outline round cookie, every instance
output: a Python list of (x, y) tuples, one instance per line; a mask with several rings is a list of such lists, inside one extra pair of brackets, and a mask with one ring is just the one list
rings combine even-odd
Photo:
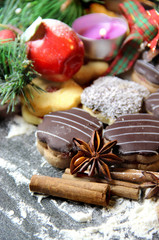
[(38, 78), (33, 79), (33, 83), (42, 89), (44, 91), (38, 91), (35, 89), (30, 89), (28, 85), (28, 87), (30, 90), (32, 94), (32, 98), (28, 96), (29, 100), (30, 100), (31, 106), (26, 105), (24, 101), (24, 99), (22, 99), (23, 104), (22, 111), (22, 115), (25, 120), (30, 123), (37, 125), (41, 122), (41, 120), (45, 114), (48, 114), (49, 112), (65, 110), (70, 109), (73, 107), (77, 107), (80, 104), (81, 100), (80, 101), (81, 94), (83, 90), (79, 85), (72, 80), (71, 79), (67, 81), (62, 83), (58, 82), (53, 82)]
[(158, 118), (159, 120), (159, 91), (156, 92), (149, 95), (149, 96), (145, 101), (145, 108), (148, 113), (152, 114)]
[(94, 81), (92, 85), (84, 89), (81, 95), (81, 103), (83, 104), (83, 108), (91, 114), (99, 119), (103, 122), (108, 124), (112, 124), (116, 119), (118, 117), (124, 114), (135, 113), (142, 111), (143, 99), (149, 95), (149, 91), (143, 86), (133, 82), (133, 81), (124, 80), (116, 77), (106, 76), (108, 77), (102, 77)]
[(40, 152), (50, 164), (56, 167), (63, 169), (69, 167), (70, 161), (74, 154), (76, 153), (77, 149), (73, 141), (73, 138), (76, 137), (85, 141), (85, 142), (89, 142), (92, 134), (94, 130), (98, 130), (102, 134), (103, 125), (100, 121), (93, 117), (85, 111), (79, 108), (73, 108), (66, 111), (61, 111), (53, 112), (44, 116), (43, 122), (38, 126), (37, 131), (37, 147)]
[(158, 69), (152, 64), (143, 60), (137, 60), (134, 66), (134, 70), (132, 74), (132, 80), (140, 84), (141, 84), (147, 88), (151, 93), (156, 92), (159, 88), (159, 69)]
[(109, 66), (107, 62), (103, 61), (88, 61), (87, 63), (83, 64), (79, 71), (73, 76), (73, 79), (80, 85), (87, 85), (94, 80), (104, 75)]
[(108, 140), (117, 140), (117, 144), (116, 146), (115, 153), (125, 160), (123, 164), (122, 162), (122, 167), (133, 168), (156, 171), (159, 170), (159, 120), (155, 116), (148, 114), (144, 114), (140, 113), (138, 114), (130, 114), (121, 116), (111, 125), (106, 128), (104, 133), (104, 137)]

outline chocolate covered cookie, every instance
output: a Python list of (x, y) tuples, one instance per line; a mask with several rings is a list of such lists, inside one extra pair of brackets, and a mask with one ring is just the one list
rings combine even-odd
[(66, 111), (61, 111), (53, 112), (44, 116), (43, 122), (38, 126), (37, 131), (37, 147), (40, 152), (46, 159), (50, 164), (54, 166), (62, 169), (68, 167), (70, 163), (72, 156), (76, 153), (77, 149), (73, 141), (74, 137), (80, 138), (86, 142), (89, 142), (92, 134), (94, 130), (98, 130), (101, 134), (103, 127), (102, 123), (94, 117), (85, 111), (79, 108), (73, 108)]
[(158, 91), (155, 93), (150, 94), (150, 95), (145, 101), (145, 107), (147, 112), (154, 115), (155, 116), (159, 119), (159, 91)]
[(132, 75), (132, 79), (136, 82), (145, 86), (151, 93), (156, 92), (159, 88), (159, 50), (157, 49), (153, 52), (149, 51), (145, 51), (143, 54), (143, 55), (142, 59), (138, 59), (135, 64), (134, 66), (134, 70)]
[(126, 161), (122, 165), (123, 167), (134, 168), (149, 170), (155, 171), (159, 170), (159, 120), (155, 116), (148, 114), (127, 114), (129, 115), (124, 115), (120, 117), (111, 125), (106, 128), (104, 135), (107, 140), (117, 140), (117, 144), (115, 150), (117, 155)]

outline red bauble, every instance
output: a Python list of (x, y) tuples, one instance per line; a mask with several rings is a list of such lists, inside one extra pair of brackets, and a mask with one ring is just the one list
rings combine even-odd
[(40, 24), (35, 33), (27, 43), (28, 47), (28, 58), (32, 60), (36, 71), (41, 74), (42, 77), (48, 80), (61, 82), (66, 81), (69, 79), (79, 70), (83, 63), (84, 55), (84, 48), (82, 42), (74, 31), (69, 26), (62, 22), (58, 20), (50, 19), (43, 19)]
[(0, 43), (6, 43), (4, 42), (14, 41), (16, 37), (16, 35), (13, 31), (8, 29), (3, 29), (5, 30), (1, 30), (0, 33)]

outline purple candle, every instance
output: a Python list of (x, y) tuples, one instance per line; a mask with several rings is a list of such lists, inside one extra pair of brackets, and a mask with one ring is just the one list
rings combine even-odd
[(83, 42), (84, 44), (86, 57), (93, 59), (100, 59), (111, 60), (117, 53), (118, 49), (120, 46), (126, 34), (128, 27), (127, 23), (124, 19), (120, 18), (110, 17), (105, 14), (99, 13), (93, 13), (95, 14), (91, 14), (85, 15), (75, 20), (72, 26), (72, 27), (79, 36)]

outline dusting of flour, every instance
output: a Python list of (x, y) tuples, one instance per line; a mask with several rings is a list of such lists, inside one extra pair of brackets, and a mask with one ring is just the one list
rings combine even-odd
[[(135, 240), (139, 239), (148, 240), (152, 240), (154, 234), (159, 233), (159, 225), (157, 213), (157, 209), (159, 205), (159, 200), (156, 201), (149, 199), (142, 201), (134, 201), (121, 198), (111, 199), (109, 206), (105, 208), (93, 206), (86, 204), (82, 204), (62, 199), (60, 201), (53, 197), (47, 199), (49, 203), (48, 206), (46, 201), (43, 203), (43, 199), (49, 197), (45, 195), (28, 194), (29, 188), (30, 178), (34, 173), (38, 174), (42, 174), (41, 169), (45, 170), (48, 169), (46, 163), (44, 163), (43, 159), (38, 159), (39, 169), (36, 164), (30, 163), (26, 165), (21, 159), (17, 162), (13, 158), (4, 159), (0, 156), (0, 168), (3, 174), (0, 175), (0, 179), (2, 182), (5, 171), (6, 179), (10, 180), (12, 184), (3, 184), (2, 187), (3, 192), (6, 192), (12, 203), (14, 203), (14, 207), (1, 202), (0, 210), (6, 218), (10, 220), (12, 224), (26, 234), (26, 225), (30, 220), (33, 227), (34, 225), (34, 232), (32, 237), (37, 239), (56, 240), (126, 240)], [(27, 134), (30, 132), (34, 131), (35, 127), (26, 123), (21, 117), (16, 116), (13, 123), (10, 124), (10, 129), (7, 138), (22, 134)], [(56, 208), (60, 216), (67, 215), (73, 220), (73, 224), (77, 225), (77, 228), (69, 229), (66, 227), (61, 229), (54, 220), (54, 212), (50, 215), (46, 210), (46, 204), (48, 207), (49, 204), (51, 210)], [(58, 234), (58, 238), (55, 237), (49, 232), (52, 231)], [(17, 191), (20, 188), (22, 192)], [(37, 196), (34, 200), (33, 196)], [(24, 197), (22, 194), (24, 190)], [(31, 167), (26, 167), (31, 165)]]
[(36, 130), (36, 127), (33, 125), (26, 122), (25, 121), (21, 116), (15, 115), (12, 121), (12, 122), (9, 127), (10, 128), (9, 130), (9, 134), (8, 132), (7, 138), (12, 138), (12, 137), (24, 134), (28, 134), (27, 135), (31, 133)]
[(140, 238), (144, 238), (148, 240), (152, 240), (152, 235), (159, 232), (159, 226), (156, 209), (159, 203), (159, 199), (156, 203), (152, 200), (146, 200), (142, 203), (134, 201), (127, 200), (119, 198), (113, 206), (108, 206), (108, 208), (103, 208), (102, 211), (103, 222), (98, 226), (83, 228), (77, 231), (73, 230), (64, 229), (60, 231), (61, 239), (68, 240), (66, 239), (73, 240), (97, 240), (120, 239), (124, 239), (135, 240), (140, 237)]
[[(59, 235), (61, 240), (97, 240), (120, 239), (124, 239), (135, 240), (139, 238), (143, 238), (147, 240), (152, 240), (153, 234), (159, 233), (159, 225), (157, 213), (157, 208), (159, 205), (159, 200), (157, 201), (150, 199), (145, 200), (142, 202), (133, 201), (121, 198), (117, 198), (119, 199), (112, 200), (107, 208), (103, 208), (100, 210), (101, 212), (102, 223), (98, 225), (83, 228), (76, 230), (63, 229), (59, 231)], [(95, 208), (86, 204), (83, 208), (79, 210), (78, 204), (72, 204), (74, 203), (64, 201), (60, 203), (55, 200), (51, 200), (58, 210), (63, 212), (76, 221), (80, 223), (89, 222), (93, 220), (93, 213)], [(39, 196), (41, 201), (41, 194), (40, 196)]]

